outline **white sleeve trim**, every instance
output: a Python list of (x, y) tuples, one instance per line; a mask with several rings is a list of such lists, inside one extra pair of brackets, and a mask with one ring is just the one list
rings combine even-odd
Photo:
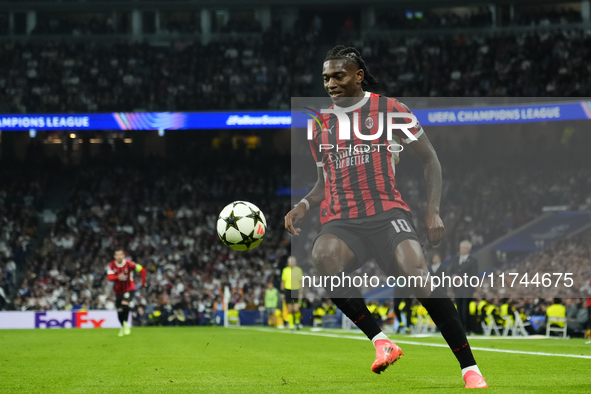
[(107, 273), (109, 275), (115, 274), (115, 272), (111, 270), (108, 270)]
[[(418, 139), (424, 132), (422, 126), (419, 131), (413, 136), (417, 138)], [(417, 141), (412, 140), (409, 138), (403, 138), (403, 141), (407, 144), (409, 144)]]

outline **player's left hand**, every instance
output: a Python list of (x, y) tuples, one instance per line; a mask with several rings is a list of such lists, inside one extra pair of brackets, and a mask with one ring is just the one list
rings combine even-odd
[(294, 226), (301, 220), (302, 220), (306, 213), (306, 209), (304, 203), (299, 203), (286, 215), (284, 219), (285, 223), (285, 229), (290, 233), (295, 236), (299, 235), (301, 229)]
[(428, 240), (431, 247), (437, 247), (444, 235), (445, 229), (442, 220), (438, 214), (432, 213), (434, 214), (427, 214), (425, 219), (425, 223)]

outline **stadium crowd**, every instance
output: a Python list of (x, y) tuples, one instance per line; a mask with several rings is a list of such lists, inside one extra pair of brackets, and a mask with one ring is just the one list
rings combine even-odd
[[(224, 109), (290, 109), (290, 97), (312, 96), (321, 86), (321, 81), (315, 81), (316, 44), (313, 34), (285, 36), (278, 34), (264, 34), (260, 40), (224, 42), (205, 45), (183, 42), (164, 47), (151, 46), (145, 43), (124, 43), (102, 44), (97, 42), (69, 43), (60, 42), (32, 43), (2, 42), (0, 52), (5, 60), (0, 66), (0, 111), (17, 113), (32, 112), (77, 112), (174, 111)], [(484, 35), (370, 39), (353, 41), (380, 82), (376, 92), (398, 97), (553, 96), (587, 96), (590, 90), (588, 57), (591, 46), (591, 36), (585, 31), (554, 31), (492, 36)], [(202, 65), (200, 59), (210, 59)], [(193, 72), (198, 67), (199, 75)]]
[(274, 34), (264, 34), (260, 40), (213, 43), (204, 46), (196, 43), (178, 42), (168, 47), (157, 47), (142, 43), (103, 44), (95, 42), (74, 43), (70, 42), (28, 43), (2, 42), (0, 52), (4, 59), (11, 59), (0, 64), (0, 111), (16, 113), (31, 112), (53, 112), (187, 111), (210, 109), (289, 109), (291, 96), (311, 96), (312, 71), (309, 67), (316, 47), (303, 34), (287, 38)]
[[(549, 297), (568, 297), (574, 294), (591, 295), (588, 291), (591, 275), (591, 246), (588, 242), (591, 238), (591, 231), (587, 230), (573, 237), (557, 241), (513, 264), (508, 264), (500, 268), (497, 274), (504, 273), (509, 278), (509, 273), (528, 273), (533, 274), (538, 273), (540, 277), (545, 274), (562, 273), (568, 273), (572, 274), (573, 283), (570, 294), (564, 286), (551, 287), (540, 287), (541, 291)], [(523, 295), (528, 293), (528, 289), (516, 283), (511, 291), (514, 295)], [(495, 289), (485, 288), (483, 295), (486, 296)]]
[[(262, 304), (267, 281), (276, 283), (287, 256), (290, 241), (283, 230), (283, 217), (290, 208), (289, 200), (275, 196), (278, 189), (289, 187), (289, 167), (279, 159), (263, 162), (225, 162), (218, 157), (216, 162), (204, 160), (193, 167), (154, 161), (149, 164), (122, 165), (116, 160), (88, 164), (55, 174), (72, 178), (66, 198), (49, 230), (39, 237), (40, 215), (48, 185), (49, 170), (3, 170), (0, 175), (0, 308), (17, 310), (82, 309), (114, 309), (115, 305), (105, 267), (115, 248), (122, 248), (148, 271), (147, 287), (139, 289), (134, 312), (138, 324), (192, 324), (210, 320), (222, 308), (221, 289), (229, 283), (235, 310), (257, 310)], [(305, 25), (289, 36), (265, 32), (259, 40), (201, 44), (179, 41), (168, 47), (151, 46), (146, 43), (1, 42), (0, 54), (5, 61), (0, 64), (0, 111), (15, 113), (37, 112), (164, 111), (231, 109), (289, 109), (291, 96), (310, 96), (317, 91), (314, 81), (318, 30)], [(591, 37), (587, 31), (562, 31), (353, 40), (380, 82), (376, 91), (397, 97), (492, 96), (588, 96), (591, 89), (589, 57)], [(444, 260), (454, 255), (458, 242), (468, 237), (476, 248), (535, 218), (545, 205), (591, 206), (591, 178), (585, 166), (572, 165), (581, 154), (568, 149), (549, 152), (534, 144), (521, 157), (487, 157), (476, 148), (487, 145), (479, 142), (451, 149), (442, 139), (433, 140), (444, 170), (442, 217), (447, 233), (439, 250)], [(263, 244), (249, 253), (235, 253), (218, 242), (214, 224), (222, 206), (239, 198), (257, 202), (271, 224)], [(518, 263), (528, 269), (549, 270), (566, 263), (576, 271), (579, 286), (588, 278), (589, 247), (583, 237), (554, 244)], [(414, 213), (415, 226), (420, 229), (425, 198), (420, 166), (402, 161), (396, 185)], [(59, 22), (38, 25), (33, 34), (110, 33), (110, 24), (101, 22), (79, 25)], [(491, 16), (485, 10), (468, 18), (426, 16), (422, 21), (404, 22), (413, 25), (466, 27), (487, 25)], [(517, 24), (545, 24), (577, 20), (572, 12), (561, 15), (520, 15)], [(548, 300), (514, 306), (526, 314), (543, 311)], [(245, 20), (240, 30), (255, 31), (260, 27)], [(26, 265), (23, 282), (17, 282), (17, 267)], [(366, 273), (380, 275), (375, 264), (366, 266)], [(316, 293), (305, 296), (313, 305)], [(312, 232), (305, 244), (310, 251)], [(589, 145), (572, 144), (577, 150)]]
[(0, 173), (0, 308), (6, 305), (9, 294), (13, 293), (18, 286), (17, 279), (17, 266), (26, 264), (26, 257), (30, 244), (37, 239), (37, 213), (42, 207), (43, 196), (47, 186), (48, 174), (31, 171), (27, 169), (4, 168)]
[[(242, 170), (232, 162), (220, 158), (220, 163), (209, 161), (209, 167), (198, 165), (167, 168), (167, 163), (151, 160), (150, 165), (122, 166), (102, 162), (76, 168), (65, 203), (60, 209), (53, 224), (27, 265), (25, 277), (14, 300), (13, 309), (114, 309), (114, 297), (105, 272), (105, 262), (111, 261), (114, 248), (124, 248), (134, 260), (148, 269), (148, 287), (141, 290), (139, 302), (148, 313), (152, 313), (156, 302), (161, 309), (173, 308), (190, 299), (190, 306), (200, 310), (207, 304), (216, 305), (223, 283), (237, 289), (234, 298), (235, 303), (258, 304), (265, 282), (273, 279), (279, 260), (286, 258), (287, 249), (282, 228), (282, 217), (290, 205), (286, 198), (276, 197), (275, 192), (285, 186), (285, 168), (280, 166), (281, 160), (276, 158), (275, 171), (266, 170), (266, 177), (256, 176), (264, 162), (251, 160), (249, 170)], [(257, 202), (271, 224), (267, 232), (265, 243), (250, 253), (233, 252), (217, 241), (215, 226), (219, 210), (238, 197)], [(19, 234), (13, 225), (2, 226), (6, 234)], [(0, 208), (8, 207), (25, 215), (26, 210), (15, 210), (9, 199)], [(12, 193), (10, 197), (23, 199), (27, 191), (24, 187), (23, 194)], [(13, 263), (0, 266), (8, 272), (15, 270)], [(72, 174), (64, 170), (57, 176), (66, 177)], [(11, 243), (0, 243), (4, 249)], [(36, 211), (29, 220), (36, 219)]]
[[(280, 157), (262, 159), (255, 155), (238, 163), (222, 159), (225, 155), (216, 154), (180, 164), (152, 158), (149, 164), (137, 163), (117, 164), (118, 157), (103, 157), (98, 161), (76, 167), (74, 173), (69, 169), (51, 170), (54, 176), (70, 179), (65, 201), (60, 207), (55, 220), (29, 260), (23, 283), (14, 283), (14, 248), (37, 232), (37, 212), (41, 209), (48, 176), (44, 171), (35, 171), (31, 182), (20, 183), (22, 172), (4, 172), (0, 199), (5, 225), (0, 249), (4, 254), (1, 267), (5, 277), (5, 294), (11, 294), (7, 284), (19, 287), (10, 309), (114, 309), (114, 297), (104, 269), (115, 248), (123, 248), (133, 260), (146, 267), (148, 271), (147, 287), (139, 290), (135, 312), (144, 325), (165, 321), (180, 323), (181, 310), (186, 318), (183, 324), (202, 322), (201, 316), (213, 316), (221, 307), (221, 290), (226, 283), (233, 289), (232, 300), (236, 309), (256, 310), (262, 305), (266, 282), (273, 281), (278, 288), (278, 276), (287, 256), (289, 243), (283, 228), (283, 216), (289, 209), (289, 200), (276, 196), (278, 190), (289, 186), (289, 163)], [(444, 259), (454, 256), (459, 240), (467, 237), (477, 247), (502, 235), (537, 216), (544, 205), (568, 203), (574, 208), (590, 204), (591, 186), (589, 174), (568, 162), (580, 158), (573, 151), (553, 152), (555, 161), (529, 160), (529, 164), (523, 164), (523, 156), (487, 166), (466, 165), (483, 156), (477, 149), (478, 142), (453, 148), (434, 138), (446, 174), (442, 212), (447, 234), (438, 250)], [(256, 202), (273, 225), (269, 229), (264, 243), (252, 252), (244, 253), (233, 252), (218, 242), (215, 227), (217, 214), (225, 204), (238, 198)], [(591, 276), (585, 263), (589, 261), (589, 251), (583, 235), (578, 241), (564, 241), (531, 256), (521, 263), (525, 268), (542, 270), (567, 261), (580, 277)], [(403, 157), (398, 187), (413, 211), (415, 223), (419, 229), (424, 198), (419, 166)], [(382, 276), (374, 262), (365, 266), (365, 273)], [(318, 301), (319, 292), (307, 291), (304, 296), (311, 304)], [(531, 146), (541, 157), (547, 157), (547, 153), (538, 146)], [(315, 232), (309, 232), (307, 240), (308, 248)], [(269, 160), (278, 164), (271, 169), (266, 164)], [(454, 149), (470, 152), (461, 156)], [(154, 312), (160, 313), (162, 318), (154, 319)], [(317, 223), (316, 215), (309, 218)]]
[(474, 34), (429, 38), (384, 38), (354, 42), (361, 50), (372, 73), (380, 80), (380, 89), (387, 94), (397, 97), (477, 97), (481, 96), (498, 97), (585, 96), (591, 89), (588, 83), (583, 81), (582, 76), (589, 72), (588, 65), (584, 60), (587, 56), (591, 36), (585, 32), (566, 31), (496, 35), (492, 36)]

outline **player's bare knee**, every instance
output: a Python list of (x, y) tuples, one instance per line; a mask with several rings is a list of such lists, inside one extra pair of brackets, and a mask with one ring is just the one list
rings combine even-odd
[(312, 260), (315, 267), (320, 275), (335, 275), (343, 272), (345, 267), (349, 266), (355, 259), (355, 255), (345, 242), (337, 237), (330, 235), (323, 235), (315, 242), (312, 254)]
[(316, 269), (320, 275), (334, 275), (338, 274), (341, 270), (340, 264), (339, 264), (336, 251), (334, 248), (322, 246), (323, 247), (315, 247), (312, 253), (312, 260), (314, 265)]
[(122, 301), (121, 304), (124, 305), (128, 306), (130, 304), (126, 301)]
[(404, 240), (396, 247), (395, 254), (395, 258), (399, 267), (404, 273), (406, 275), (426, 275), (428, 271), (427, 265), (419, 242), (414, 240)]

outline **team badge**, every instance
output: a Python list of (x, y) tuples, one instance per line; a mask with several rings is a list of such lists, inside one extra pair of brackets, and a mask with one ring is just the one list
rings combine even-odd
[(365, 124), (366, 128), (371, 129), (373, 127), (374, 123), (374, 121), (372, 117), (370, 116), (368, 116), (365, 121)]

